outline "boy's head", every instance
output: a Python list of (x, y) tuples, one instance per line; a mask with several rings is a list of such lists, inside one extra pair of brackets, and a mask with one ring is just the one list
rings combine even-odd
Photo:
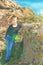
[(14, 14), (11, 18), (11, 23), (12, 25), (16, 25), (17, 23), (17, 18)]

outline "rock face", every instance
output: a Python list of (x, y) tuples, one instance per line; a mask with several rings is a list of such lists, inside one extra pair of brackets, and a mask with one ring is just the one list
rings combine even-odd
[[(0, 0), (0, 52), (1, 52), (6, 49), (4, 48), (6, 47), (5, 44), (5, 37), (6, 31), (8, 27), (10, 24), (9, 20), (10, 22), (10, 18), (13, 14), (17, 15), (18, 19), (19, 22), (23, 22), (29, 24), (29, 26), (22, 27), (18, 33), (22, 36), (23, 40), (23, 52), (20, 58), (20, 60), (18, 63), (18, 65), (19, 65), (20, 62), (22, 63), (25, 63), (26, 64), (27, 63), (29, 65), (29, 62), (31, 64), (32, 63), (37, 65), (38, 64), (42, 62), (43, 62), (43, 22), (39, 22), (39, 18), (36, 16), (35, 15), (31, 10), (25, 7), (26, 8), (22, 8), (19, 6), (14, 2), (12, 1), (14, 0)], [(38, 20), (38, 24), (37, 22)], [(35, 21), (35, 22), (34, 23), (34, 21)], [(30, 24), (30, 22), (31, 22), (31, 23)], [(20, 63), (20, 65), (21, 65), (21, 64)], [(24, 64), (23, 64), (23, 65), (24, 65)]]
[[(26, 27), (25, 27), (24, 40), (23, 53), (21, 58), (21, 62), (24, 63), (32, 63), (37, 65), (38, 64), (42, 61), (43, 63), (43, 58), (42, 60), (43, 56), (43, 36), (41, 36), (41, 33), (43, 35), (42, 30), (43, 32), (43, 29), (41, 25), (43, 23), (41, 23), (36, 24), (35, 22), (33, 26), (33, 23), (31, 23), (30, 26)], [(41, 30), (41, 31), (40, 32), (40, 30)]]
[[(31, 27), (28, 29), (28, 33), (27, 33), (27, 30), (25, 34), (26, 34), (24, 38), (24, 57), (25, 59), (24, 60), (25, 60), (25, 63), (27, 61), (27, 62), (30, 62), (30, 63), (33, 62), (34, 63), (35, 62), (35, 63), (39, 63), (40, 60), (40, 56), (39, 55), (42, 53), (41, 49), (43, 48), (41, 46), (42, 46), (42, 43), (43, 43), (43, 38), (41, 38), (41, 34), (42, 34), (43, 29), (41, 28), (41, 26), (39, 27), (39, 25), (38, 26), (37, 25), (34, 25), (34, 27)], [(41, 29), (41, 32), (40, 32), (40, 29)], [(40, 33), (39, 35), (38, 33)], [(37, 28), (36, 28), (37, 27)], [(27, 33), (27, 34), (26, 33)], [(40, 47), (41, 47), (41, 48)]]

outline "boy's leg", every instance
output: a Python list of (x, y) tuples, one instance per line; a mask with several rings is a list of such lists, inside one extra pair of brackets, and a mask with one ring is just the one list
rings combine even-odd
[(13, 47), (14, 41), (10, 36), (7, 36), (6, 39), (6, 55), (5, 60), (8, 60), (11, 55), (12, 45)]
[(9, 50), (10, 57), (11, 56), (12, 48), (14, 44), (14, 42), (13, 38), (10, 37), (10, 41)]
[(9, 55), (9, 37), (7, 35), (6, 40), (6, 52), (5, 61), (8, 59)]
[(10, 46), (9, 44), (10, 48), (9, 46), (10, 54), (13, 47), (14, 43), (14, 41), (11, 37), (10, 42)]

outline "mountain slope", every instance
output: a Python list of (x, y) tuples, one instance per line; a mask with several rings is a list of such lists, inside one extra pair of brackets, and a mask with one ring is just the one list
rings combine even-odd
[[(42, 20), (43, 19), (38, 16), (34, 14), (36, 13), (33, 13), (33, 12), (30, 8), (24, 7), (23, 8), (15, 3), (15, 2), (12, 1), (14, 0), (0, 0), (0, 62), (1, 60), (0, 64), (3, 65), (40, 65), (41, 64), (42, 65), (43, 61), (43, 22), (38, 22)], [(5, 37), (6, 31), (8, 27), (10, 24), (10, 19), (13, 14), (14, 14), (18, 17), (18, 21), (23, 23), (27, 23), (29, 26), (30, 27), (26, 26), (21, 28), (18, 33), (21, 37), (20, 40), (22, 37), (22, 41), (20, 45), (20, 43), (16, 43), (13, 48), (12, 55), (10, 59), (6, 64), (4, 62), (5, 52), (6, 46), (5, 45), (6, 41), (5, 43)]]

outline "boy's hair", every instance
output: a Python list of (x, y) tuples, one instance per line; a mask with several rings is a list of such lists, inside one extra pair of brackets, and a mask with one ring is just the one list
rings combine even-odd
[(15, 16), (14, 14), (11, 18), (12, 21), (13, 18), (17, 18), (16, 14)]

